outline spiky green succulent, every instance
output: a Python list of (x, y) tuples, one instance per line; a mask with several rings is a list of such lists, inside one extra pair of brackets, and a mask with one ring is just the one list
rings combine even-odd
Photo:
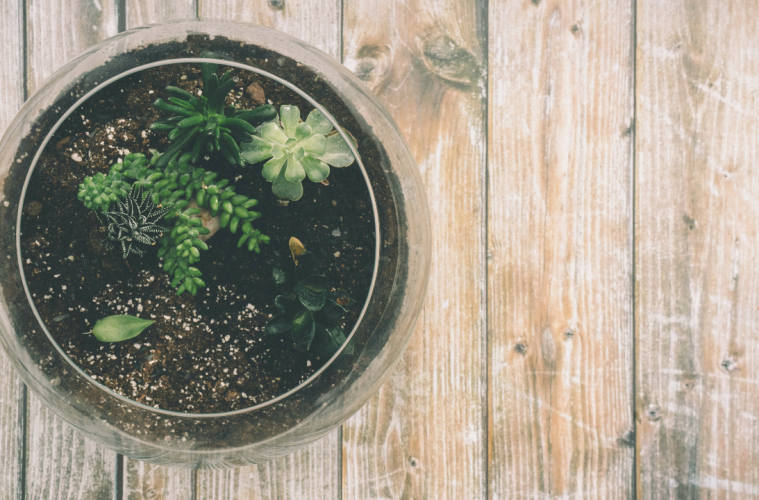
[[(290, 334), (296, 348), (302, 351), (308, 351), (314, 344), (319, 355), (328, 356), (334, 353), (347, 339), (340, 325), (340, 321), (349, 307), (353, 305), (353, 300), (344, 291), (330, 289), (327, 277), (319, 273), (316, 257), (313, 253), (305, 252), (296, 257), (297, 263), (290, 272), (276, 267), (273, 272), (275, 282), (286, 287), (286, 292), (275, 299), (276, 314), (267, 322), (265, 333), (269, 335)], [(348, 345), (345, 351), (348, 355), (352, 353), (352, 346)]]
[(303, 194), (302, 182), (307, 176), (313, 182), (321, 182), (328, 178), (330, 167), (344, 167), (350, 165), (355, 161), (349, 147), (338, 132), (334, 130), (330, 121), (319, 110), (313, 110), (308, 116), (305, 122), (301, 121), (299, 108), (291, 105), (282, 105), (276, 120), (265, 123), (251, 139), (242, 143), (242, 161), (253, 164), (268, 160), (263, 166), (262, 175), (268, 181), (273, 183), (272, 188), (274, 194), (281, 198), (297, 201)]
[(172, 209), (168, 208), (157, 208), (144, 192), (142, 187), (134, 184), (131, 191), (122, 201), (118, 200), (113, 204), (115, 208), (111, 210), (99, 212), (98, 216), (103, 220), (107, 228), (106, 248), (113, 248), (113, 242), (119, 242), (125, 260), (130, 252), (141, 256), (167, 230), (169, 229), (157, 223)]
[(188, 149), (191, 151), (191, 161), (194, 165), (205, 152), (219, 151), (230, 164), (242, 165), (240, 143), (250, 140), (255, 131), (255, 125), (273, 119), (276, 115), (276, 109), (270, 105), (263, 105), (253, 109), (237, 110), (234, 105), (225, 107), (226, 96), (233, 90), (239, 79), (233, 75), (230, 69), (219, 78), (217, 74), (218, 65), (210, 63), (202, 63), (201, 68), (203, 83), (203, 95), (198, 97), (180, 88), (168, 85), (165, 90), (171, 95), (167, 102), (159, 98), (152, 104), (155, 108), (173, 115), (150, 124), (150, 130), (167, 131), (169, 139), (172, 143), (156, 166), (164, 167), (175, 154)]

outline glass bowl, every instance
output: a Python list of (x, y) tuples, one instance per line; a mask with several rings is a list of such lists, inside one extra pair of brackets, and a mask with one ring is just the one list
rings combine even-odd
[[(56, 414), (94, 440), (129, 457), (175, 467), (218, 468), (242, 466), (281, 457), (325, 435), (355, 413), (382, 384), (408, 344), (423, 303), (429, 275), (431, 243), (427, 205), (418, 168), (396, 124), (370, 90), (336, 60), (301, 41), (268, 28), (228, 21), (182, 21), (127, 31), (98, 44), (53, 74), (24, 105), (0, 142), (0, 179), (3, 187), (0, 208), (0, 240), (6, 257), (0, 270), (0, 343), (28, 386)], [(74, 111), (79, 102), (108, 82), (147, 66), (193, 61), (205, 50), (223, 55), (226, 64), (261, 72), (298, 91), (297, 85), (282, 76), (292, 64), (311, 72), (341, 98), (320, 104), (328, 114), (349, 114), (369, 139), (359, 146), (359, 152), (371, 149), (373, 161), (360, 165), (372, 193), (376, 220), (377, 249), (373, 288), (359, 321), (349, 337), (356, 349), (350, 356), (339, 350), (322, 368), (296, 388), (272, 400), (244, 409), (223, 413), (184, 413), (154, 408), (123, 397), (86, 375), (55, 343), (32, 305), (20, 266), (19, 226), (25, 186), (43, 147), (63, 119)]]

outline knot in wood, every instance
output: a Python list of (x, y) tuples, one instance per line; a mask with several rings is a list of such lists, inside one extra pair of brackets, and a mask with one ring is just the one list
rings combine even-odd
[(271, 8), (277, 10), (283, 10), (285, 5), (285, 4), (284, 0), (269, 0), (268, 3)]
[(644, 413), (646, 417), (650, 421), (656, 421), (660, 420), (661, 416), (661, 409), (659, 405), (655, 404), (650, 404), (645, 408)]
[(478, 84), (482, 77), (482, 71), (480, 63), (472, 53), (463, 48), (456, 42), (446, 35), (441, 35), (427, 38), (420, 42), (423, 55), (423, 60), (429, 71), (452, 83), (469, 86)]
[(527, 350), (527, 346), (523, 343), (519, 342), (515, 344), (514, 350), (518, 353), (523, 355), (526, 354)]

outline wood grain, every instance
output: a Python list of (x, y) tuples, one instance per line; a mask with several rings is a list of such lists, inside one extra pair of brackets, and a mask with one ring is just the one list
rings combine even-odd
[[(24, 387), (4, 352), (0, 352), (0, 489), (3, 499), (22, 500), (23, 488), (22, 480), (24, 435)], [(4, 47), (3, 63), (5, 67), (0, 74), (0, 137), (4, 133), (7, 127), (24, 101), (23, 20), (22, 1), (7, 1), (0, 4), (0, 47)]]
[(26, 499), (31, 500), (105, 500), (113, 498), (115, 486), (116, 454), (87, 439), (56, 416), (35, 397), (31, 397), (28, 409), (29, 428), (28, 441), (28, 453), (26, 463)]
[(217, 471), (198, 471), (197, 499), (207, 500), (225, 500), (229, 499), (242, 500), (281, 499), (335, 500), (340, 498), (340, 485), (337, 474), (339, 460), (338, 431), (336, 430), (324, 438), (309, 445), (305, 448), (284, 458), (255, 466)]
[[(115, 485), (115, 453), (95, 445), (62, 421), (46, 408), (31, 392), (29, 396), (26, 473), (26, 498), (43, 500), (82, 499), (98, 500), (113, 497)], [(26, 0), (27, 72), (27, 84), (29, 95), (57, 69), (91, 45), (117, 33), (117, 6), (115, 0), (57, 0)]]
[(124, 490), (122, 496), (123, 500), (187, 500), (192, 498), (193, 476), (191, 470), (168, 468), (137, 460), (132, 460), (124, 457)]
[(122, 0), (126, 2), (126, 28), (130, 29), (174, 19), (189, 19), (197, 17), (197, 0)]
[(631, 1), (621, 0), (605, 2), (492, 0), (489, 5), (489, 87), (488, 238), (490, 498), (632, 498), (634, 451), (632, 407), (632, 267), (631, 224), (633, 61)]
[(483, 371), (485, 247), (483, 226), (485, 218), (484, 181), (486, 154), (485, 107), (485, 2), (477, 0), (348, 0), (344, 2), (345, 64), (379, 96), (403, 132), (423, 174), (430, 208), (433, 239), (432, 274), (423, 315), (407, 353), (378, 394), (344, 426), (343, 460), (344, 466), (343, 498), (350, 499), (389, 498), (467, 499), (484, 497), (486, 440), (483, 403), (486, 388)]
[[(287, 457), (264, 464), (232, 470), (218, 471), (197, 471), (197, 498), (219, 500), (233, 498), (241, 500), (266, 499), (315, 499), (333, 500), (339, 498), (339, 433), (335, 431), (305, 448)], [(200, 0), (199, 11), (201, 18), (220, 18), (265, 25), (299, 38), (339, 59), (341, 45), (340, 0), (274, 0), (254, 2), (239, 0)]]
[(638, 444), (640, 481), (639, 498), (756, 498), (759, 494), (759, 281), (756, 266), (759, 255), (759, 168), (759, 23), (759, 5), (755, 2), (638, 2), (637, 24), (636, 247), (636, 323)]
[(340, 58), (341, 42), (341, 0), (261, 0), (253, 2), (245, 0), (199, 0), (199, 14), (201, 18), (232, 19), (238, 21), (258, 24), (273, 28), (298, 38), (320, 49), (326, 53), (338, 59)]
[[(184, 500), (193, 499), (193, 485), (195, 478), (193, 471), (159, 466), (150, 463), (123, 457), (122, 475), (123, 479), (123, 487), (122, 498), (126, 500)], [(197, 5), (195, 0), (170, 0), (166, 1), (150, 0), (125, 0), (126, 22), (126, 29), (131, 29), (172, 19), (183, 19), (196, 17)]]
[(27, 27), (27, 69), (28, 89), (30, 94), (35, 89), (58, 68), (78, 55), (87, 48), (117, 33), (117, 0), (26, 0)]

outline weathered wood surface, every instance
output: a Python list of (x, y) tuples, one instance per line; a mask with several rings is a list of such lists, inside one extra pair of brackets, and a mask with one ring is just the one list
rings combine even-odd
[(756, 270), (759, 256), (759, 153), (759, 4), (753, 1), (693, 2), (679, 0), (668, 2), (637, 2), (636, 182), (636, 393), (640, 481), (638, 491), (640, 498), (759, 498), (759, 275)]
[(630, 228), (632, 214), (633, 22), (632, 3), (624, 0), (596, 3), (581, 1), (522, 1), (492, 0), (489, 8), (489, 53), (488, 270), (490, 495), (495, 498), (632, 498), (634, 453), (632, 405), (632, 254)]
[(197, 17), (198, 0), (125, 0), (126, 29), (130, 29), (170, 20), (183, 19), (189, 19)]
[(486, 494), (485, 476), (486, 438), (483, 403), (486, 387), (483, 375), (485, 254), (484, 249), (486, 133), (485, 128), (485, 2), (477, 0), (345, 0), (344, 5), (344, 62), (380, 97), (403, 132), (423, 174), (430, 207), (433, 238), (432, 276), (423, 315), (409, 349), (391, 378), (357, 415), (343, 425), (344, 499), (385, 498), (443, 499), (484, 498)]
[[(287, 457), (264, 464), (228, 471), (199, 471), (197, 475), (197, 498), (202, 499), (222, 500), (232, 498), (243, 500), (264, 499), (318, 499), (331, 500), (339, 498), (340, 480), (339, 432), (335, 431), (305, 448)], [(340, 59), (341, 37), (341, 19), (340, 0), (276, 0), (253, 2), (238, 0), (200, 0), (199, 13), (201, 18), (229, 19), (265, 25), (299, 38), (336, 58)]]
[[(6, 500), (23, 500), (22, 473), (23, 467), (24, 427), (25, 423), (24, 406), (25, 388), (4, 352), (0, 353), (0, 494)], [(0, 47), (5, 47), (3, 61), (5, 68), (0, 74), (0, 138), (24, 101), (24, 29), (22, 4), (21, 0), (0, 2)]]
[(701, 498), (759, 498), (759, 280), (756, 273), (759, 181), (755, 140), (759, 132), (759, 4), (744, 1), (588, 2), (581, 0), (220, 0), (125, 0), (120, 13), (117, 0), (7, 0), (0, 5), (0, 34), (6, 70), (0, 76), (0, 131), (8, 124), (25, 97), (67, 60), (118, 30), (176, 18), (227, 18), (267, 25), (299, 37), (344, 61), (380, 97), (403, 130), (422, 170), (430, 201), (435, 238), (433, 276), (423, 318), (408, 352), (387, 384), (345, 427), (302, 451), (268, 464), (231, 470), (193, 473), (125, 459), (118, 473), (116, 455), (93, 444), (57, 418), (31, 395), (24, 408), (24, 390), (5, 358), (0, 356), (0, 498), (61, 499), (308, 499)]
[[(123, 457), (122, 473), (123, 481), (123, 489), (122, 496), (123, 500), (185, 500), (194, 499), (193, 490), (195, 475), (191, 470), (163, 467)], [(189, 19), (197, 16), (197, 0), (121, 0), (126, 2), (124, 6), (125, 16), (125, 29), (131, 29), (172, 19)]]
[[(27, 457), (25, 467), (26, 498), (44, 500), (63, 500), (111, 498), (115, 486), (116, 454), (96, 445), (64, 423), (30, 393), (28, 408)], [(26, 0), (26, 25), (27, 91), (29, 95), (61, 66), (95, 43), (117, 34), (117, 5), (115, 1), (55, 0)]]

